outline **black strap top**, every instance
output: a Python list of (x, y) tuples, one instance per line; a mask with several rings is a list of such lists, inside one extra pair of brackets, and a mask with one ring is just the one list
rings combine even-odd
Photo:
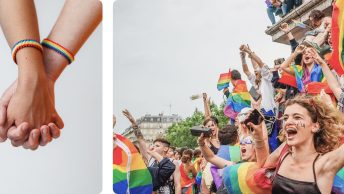
[(217, 153), (219, 149), (220, 148), (215, 147), (210, 140), (210, 148), (214, 154), (218, 154)]
[(313, 170), (314, 182), (311, 182), (299, 181), (288, 178), (278, 174), (278, 170), (283, 161), (289, 153), (288, 151), (285, 156), (284, 156), (276, 170), (276, 175), (273, 182), (272, 187), (272, 194), (305, 194), (309, 193), (314, 194), (321, 194), (321, 193), (317, 185), (317, 183), (314, 165), (319, 156), (319, 153), (313, 162)]

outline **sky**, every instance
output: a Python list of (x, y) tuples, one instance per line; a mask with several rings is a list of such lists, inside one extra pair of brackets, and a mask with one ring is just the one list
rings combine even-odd
[[(244, 43), (249, 44), (251, 48), (268, 66), (272, 67), (274, 58), (288, 57), (290, 50), (290, 46), (272, 42), (271, 37), (265, 34), (266, 26), (271, 25), (266, 13), (265, 1), (247, 0), (234, 1), (222, 0), (211, 1), (201, 0), (117, 0), (114, 5), (114, 113), (117, 118), (117, 124), (114, 130), (120, 133), (131, 124), (120, 112), (126, 107), (136, 119), (147, 114), (156, 115), (160, 113), (168, 114), (177, 114), (184, 118), (191, 116), (196, 108), (203, 111), (202, 99), (191, 101), (189, 96), (206, 92), (213, 102), (220, 104), (223, 100), (222, 92), (217, 91), (216, 86), (220, 73), (228, 72), (228, 68), (242, 70), (239, 54), (239, 46)], [(242, 72), (242, 77), (247, 81), (246, 77)]]

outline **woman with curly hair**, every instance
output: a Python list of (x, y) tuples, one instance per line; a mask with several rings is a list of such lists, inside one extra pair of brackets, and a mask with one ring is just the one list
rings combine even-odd
[[(269, 157), (264, 166), (266, 167), (277, 164), (276, 173), (273, 182), (272, 189), (272, 193), (330, 193), (333, 185), (334, 178), (336, 174), (344, 165), (344, 145), (341, 144), (341, 139), (343, 136), (343, 130), (344, 122), (343, 115), (338, 111), (326, 106), (324, 102), (321, 101), (316, 97), (299, 96), (286, 102), (286, 108), (283, 117), (283, 125), (282, 138), (286, 140), (286, 145), (283, 145), (273, 153)], [(289, 148), (286, 152), (282, 151), (285, 146)]]

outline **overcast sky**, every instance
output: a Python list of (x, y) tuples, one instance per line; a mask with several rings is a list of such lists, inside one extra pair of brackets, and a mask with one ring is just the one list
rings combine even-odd
[(220, 104), (223, 100), (221, 92), (217, 91), (216, 86), (219, 74), (225, 72), (230, 68), (242, 71), (238, 48), (243, 43), (248, 43), (253, 50), (271, 67), (274, 59), (288, 56), (290, 52), (289, 46), (273, 43), (270, 36), (266, 35), (264, 32), (270, 23), (266, 13), (265, 1), (249, 0), (232, 1), (224, 0), (209, 1), (201, 0), (117, 0), (114, 5), (114, 113), (117, 117), (117, 126), (114, 128), (120, 132), (130, 124), (121, 113), (122, 109), (127, 108), (131, 111), (134, 117), (138, 118), (147, 113), (155, 116), (159, 113), (170, 114), (178, 114), (184, 118), (191, 115), (196, 108), (203, 110), (202, 100), (190, 101), (190, 95), (206, 92), (216, 104)]

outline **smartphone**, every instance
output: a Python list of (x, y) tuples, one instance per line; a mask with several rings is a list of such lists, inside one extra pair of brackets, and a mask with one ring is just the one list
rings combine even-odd
[(249, 92), (252, 97), (255, 101), (258, 101), (261, 97), (261, 96), (256, 90), (253, 86), (252, 86)]
[(199, 126), (195, 126), (190, 129), (192, 135), (195, 136), (200, 136), (203, 132), (203, 136), (206, 137), (210, 137), (212, 133), (211, 129), (209, 128), (207, 128)]
[(254, 109), (247, 118), (244, 122), (244, 123), (250, 130), (252, 133), (253, 129), (252, 128), (248, 126), (249, 121), (250, 122), (254, 124), (254, 125), (258, 125), (262, 123), (264, 120), (264, 118), (262, 114), (256, 109)]

